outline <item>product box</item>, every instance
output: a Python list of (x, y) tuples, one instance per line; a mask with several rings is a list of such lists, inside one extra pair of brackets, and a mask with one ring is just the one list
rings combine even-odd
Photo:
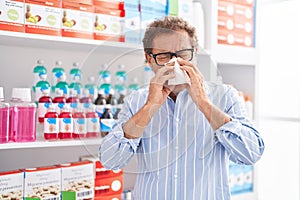
[(81, 162), (77, 162), (58, 165), (61, 167), (62, 192), (62, 200), (74, 200), (93, 199), (94, 195), (94, 166), (92, 162), (87, 161), (83, 161)]
[(106, 195), (96, 196), (95, 195), (94, 200), (122, 200), (122, 194), (115, 194), (113, 195)]
[(123, 190), (124, 185), (123, 180), (123, 174), (114, 177), (106, 178), (95, 179), (95, 196), (104, 196), (108, 195), (121, 194)]
[(40, 200), (47, 200), (51, 199), (56, 200), (60, 200), (61, 186), (61, 175), (60, 168), (58, 168), (54, 166), (50, 166), (48, 167), (32, 168), (24, 169), (24, 200), (33, 200), (31, 199)]
[(94, 20), (95, 18), (94, 27), (94, 39), (99, 40), (106, 40), (124, 42), (125, 40), (125, 11), (123, 10), (118, 10), (106, 9), (102, 7), (98, 6), (94, 6)]
[(103, 8), (111, 9), (116, 10), (125, 10), (125, 8), (124, 1), (120, 0), (94, 0), (93, 3), (94, 6), (99, 6)]
[(92, 0), (62, 0), (62, 15), (61, 26), (62, 36), (67, 37), (73, 37), (80, 38), (93, 39), (93, 9)]
[(126, 11), (130, 10), (138, 12), (140, 11), (139, 4), (139, 0), (124, 0), (124, 6)]
[(28, 33), (42, 34), (49, 35), (53, 35), (60, 36), (60, 32), (61, 6), (60, 0), (25, 0), (25, 32)]
[(18, 170), (14, 171), (0, 172), (0, 199), (3, 200), (11, 200), (13, 199), (18, 200), (22, 200), (23, 198), (23, 182), (24, 174), (22, 171)]
[(19, 32), (24, 32), (25, 28), (24, 22), (25, 18), (24, 11), (24, 0), (1, 0), (0, 3), (0, 30), (12, 31)]
[(128, 43), (140, 44), (141, 42), (141, 21), (140, 12), (133, 10), (126, 10), (125, 21), (125, 42)]
[(255, 0), (219, 0), (220, 3), (221, 1), (224, 2), (228, 2), (236, 4), (244, 5), (249, 6), (253, 6), (255, 4)]
[(100, 163), (99, 159), (95, 156), (96, 157), (90, 156), (84, 156), (80, 158), (80, 160), (85, 161), (90, 161), (94, 164), (95, 176), (96, 179), (106, 178), (118, 176), (123, 174), (123, 170), (111, 170), (104, 168), (102, 164)]

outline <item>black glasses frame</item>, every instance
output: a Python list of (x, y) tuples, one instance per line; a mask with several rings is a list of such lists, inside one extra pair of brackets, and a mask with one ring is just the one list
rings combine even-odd
[(156, 57), (160, 55), (167, 54), (169, 54), (170, 58), (171, 59), (174, 55), (177, 59), (178, 55), (176, 55), (183, 51), (187, 51), (187, 50), (191, 51), (191, 58), (188, 60), (186, 61), (191, 61), (193, 58), (194, 48), (190, 48), (188, 49), (184, 49), (174, 52), (176, 53), (170, 52), (165, 52), (154, 54), (152, 52), (148, 54), (153, 58), (154, 58), (155, 61), (158, 66), (164, 66), (164, 64), (158, 64)]

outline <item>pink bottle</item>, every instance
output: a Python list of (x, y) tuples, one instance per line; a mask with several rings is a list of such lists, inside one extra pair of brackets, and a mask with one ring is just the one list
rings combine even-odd
[(64, 106), (65, 108), (66, 102), (66, 98), (63, 94), (62, 90), (57, 90), (57, 96), (53, 98), (53, 101), (52, 101), (55, 107), (57, 113), (60, 114), (63, 108)]
[(32, 142), (36, 140), (36, 104), (32, 102), (31, 101), (31, 92), (30, 88), (13, 88), (12, 93), (12, 97), (10, 111), (10, 127), (9, 125), (10, 140), (14, 142)]
[(48, 107), (49, 109), (50, 104), (52, 104), (52, 99), (49, 95), (49, 92), (45, 90), (42, 97), (39, 98), (38, 103), (38, 109), (37, 111), (38, 115), (38, 119), (39, 123), (44, 123), (44, 117), (47, 112)]
[(7, 143), (9, 140), (9, 104), (4, 102), (4, 100), (3, 87), (0, 87), (0, 144), (3, 143)]
[(62, 109), (61, 113), (59, 115), (59, 138), (62, 139), (70, 139), (72, 138), (73, 130), (73, 124), (72, 113), (71, 115), (70, 110), (66, 104)]
[(100, 133), (100, 126), (99, 117), (97, 113), (95, 111), (95, 105), (90, 105), (90, 106), (87, 111), (86, 115), (87, 123), (87, 133), (86, 137), (88, 138), (92, 138), (99, 137)]
[(80, 107), (76, 109), (74, 114), (73, 115), (73, 126), (74, 124), (73, 133), (73, 138), (77, 139), (78, 138), (85, 138), (86, 136), (87, 130), (86, 117), (82, 107), (81, 105)]
[(47, 140), (55, 140), (59, 139), (59, 124), (58, 113), (57, 113), (53, 104), (51, 104), (48, 109), (47, 112), (44, 117), (44, 139)]

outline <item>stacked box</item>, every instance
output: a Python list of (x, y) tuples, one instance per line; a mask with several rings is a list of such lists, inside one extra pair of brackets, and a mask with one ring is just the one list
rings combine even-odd
[(51, 167), (42, 167), (36, 168), (24, 169), (24, 200), (36, 199), (43, 200), (49, 200), (47, 199), (56, 200), (60, 200), (61, 188), (61, 177), (60, 168), (53, 166), (49, 166)]
[(121, 199), (121, 197), (123, 190), (123, 184), (124, 186), (123, 179), (123, 174), (124, 174), (123, 170), (109, 170), (104, 168), (100, 162), (96, 157), (86, 156), (87, 157), (82, 157), (81, 160), (86, 160), (90, 161), (94, 163), (95, 175), (95, 199), (104, 199), (111, 200), (115, 198), (116, 199)]
[(24, 174), (22, 171), (18, 170), (14, 171), (0, 172), (0, 199), (7, 200), (13, 199), (18, 200), (22, 200), (23, 198), (23, 182)]
[(240, 46), (251, 47), (255, 46), (254, 40), (255, 28), (255, 5), (253, 0), (245, 0), (241, 1), (229, 0), (219, 0), (218, 7), (218, 43), (221, 44)]
[(1, 0), (0, 3), (0, 30), (12, 31), (19, 32), (24, 32), (24, 22), (25, 18), (24, 11), (24, 0)]
[(60, 30), (61, 8), (61, 4), (60, 0), (25, 0), (25, 32), (28, 33), (42, 34), (49, 35), (53, 35), (60, 36)]
[(99, 40), (106, 40), (124, 42), (125, 40), (125, 17), (124, 2), (116, 1), (98, 0), (94, 0), (94, 39)]
[(84, 162), (76, 162), (58, 165), (61, 169), (61, 176), (62, 184), (61, 182), (62, 190), (62, 200), (74, 200), (93, 199), (94, 197), (94, 166), (92, 162), (86, 161), (82, 161)]
[(93, 39), (93, 4), (92, 0), (62, 0), (62, 7), (61, 32), (62, 36), (67, 37), (73, 37), (80, 38)]

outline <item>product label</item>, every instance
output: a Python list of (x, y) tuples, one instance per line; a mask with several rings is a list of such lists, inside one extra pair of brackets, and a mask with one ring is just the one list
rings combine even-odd
[(59, 123), (57, 118), (45, 118), (44, 121), (44, 133), (50, 133), (57, 134), (59, 131)]
[(43, 170), (30, 172), (25, 172), (25, 176), (24, 193), (25, 199), (35, 198), (39, 198), (41, 200), (60, 200), (61, 184), (61, 176), (59, 167), (54, 169)]
[(95, 14), (95, 23), (94, 32), (109, 35), (123, 35), (125, 30), (124, 31), (125, 25), (125, 18), (123, 17), (109, 15), (101, 14)]
[[(24, 3), (22, 2), (6, 0), (2, 0), (1, 2), (0, 0), (0, 12), (1, 10), (0, 17), (0, 24), (12, 25), (16, 25), (13, 23), (16, 23), (23, 24), (24, 16)], [(9, 23), (10, 22), (12, 23)]]
[[(49, 31), (53, 30), (56, 31), (60, 29), (61, 9), (58, 7), (51, 7), (43, 5), (31, 4), (26, 4), (25, 13), (26, 18), (25, 20), (26, 28), (33, 28), (44, 29)], [(38, 29), (37, 31), (36, 29), (36, 33), (39, 33)]]
[(99, 118), (87, 118), (87, 132), (100, 132), (100, 129)]
[(48, 86), (45, 86), (41, 87), (35, 87), (35, 100), (38, 101), (40, 97), (44, 96), (44, 94), (46, 91), (49, 95), (50, 91), (50, 88)]
[(24, 178), (23, 172), (19, 172), (21, 173), (14, 173), (10, 174), (0, 175), (0, 199), (22, 199), (23, 197), (23, 176)]
[(45, 114), (46, 114), (48, 109), (51, 104), (52, 103), (38, 103), (38, 117), (40, 117), (44, 118)]
[(57, 113), (61, 113), (61, 111), (66, 104), (67, 103), (54, 103), (55, 109)]
[(96, 105), (96, 112), (100, 118), (101, 117), (102, 117), (103, 114), (105, 110), (105, 105)]
[(74, 121), (74, 133), (77, 134), (86, 134), (87, 130), (86, 129), (86, 119), (84, 118), (75, 118), (73, 119)]
[(115, 120), (113, 119), (101, 119), (100, 122), (100, 126), (101, 132), (107, 132), (111, 131), (112, 128), (115, 123)]
[(84, 165), (67, 167), (63, 167), (62, 170), (62, 198), (65, 199), (69, 199), (65, 197), (73, 196), (69, 194), (75, 193), (75, 197), (74, 199), (78, 200), (92, 198), (94, 197), (94, 168), (93, 164), (86, 164)]
[(72, 30), (88, 32), (92, 33), (93, 31), (93, 23), (92, 25), (93, 17), (93, 13), (89, 12), (77, 11), (79, 10), (64, 9), (63, 11), (63, 15), (62, 22), (63, 20), (62, 28), (65, 30)]
[(73, 131), (73, 120), (70, 118), (60, 118), (60, 122), (59, 127), (60, 132), (67, 133), (72, 133)]
[(74, 113), (76, 109), (77, 109), (79, 104), (77, 103), (71, 103), (69, 104), (71, 111), (71, 113)]

